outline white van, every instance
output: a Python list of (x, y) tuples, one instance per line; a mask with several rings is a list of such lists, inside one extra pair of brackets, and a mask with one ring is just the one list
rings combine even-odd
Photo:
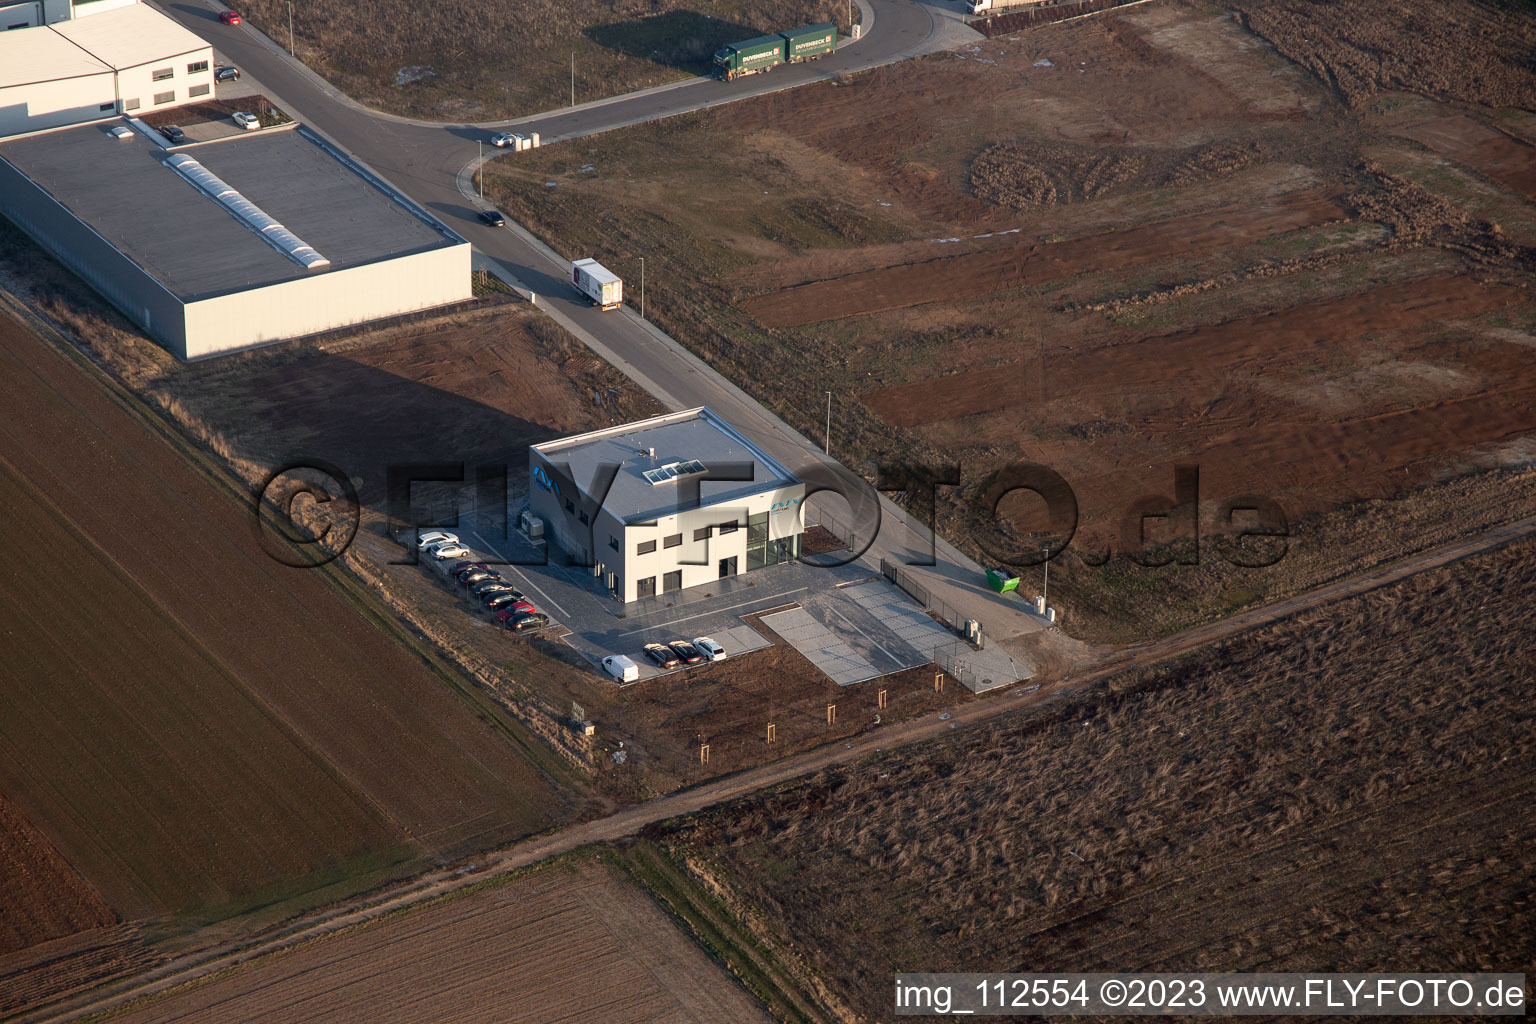
[(611, 655), (602, 659), (601, 664), (607, 673), (621, 682), (633, 682), (638, 680), (638, 666), (632, 659), (622, 655)]

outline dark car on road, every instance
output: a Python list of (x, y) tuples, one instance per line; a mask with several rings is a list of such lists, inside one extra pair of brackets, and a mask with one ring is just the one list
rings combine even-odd
[(505, 590), (482, 595), (482, 603), (488, 610), (495, 611), (522, 601), (523, 595), (515, 590)]
[(511, 591), (513, 588), (498, 576), (472, 583), (470, 587), (472, 593), (476, 596), (481, 596), (492, 591)]
[(474, 569), (481, 569), (489, 571), (488, 567), (483, 563), (472, 561), (461, 561), (455, 563), (449, 571), (456, 575)]
[(666, 669), (677, 667), (680, 663), (678, 657), (670, 647), (656, 643), (644, 645), (644, 652), (648, 658), (661, 668)]
[(241, 72), (237, 67), (231, 66), (216, 66), (214, 73), (215, 82), (238, 81), (241, 76)]
[(179, 144), (185, 140), (186, 136), (185, 132), (177, 125), (171, 124), (162, 126), (158, 130), (166, 139), (173, 143)]
[(482, 568), (458, 574), (459, 582), (466, 587), (488, 580), (501, 581), (500, 574)]
[(697, 664), (706, 661), (705, 657), (691, 642), (684, 640), (674, 640), (666, 645), (674, 652), (681, 662), (688, 664)]
[(548, 616), (535, 612), (522, 614), (508, 619), (506, 626), (510, 631), (519, 632), (541, 629), (549, 624)]
[(505, 220), (503, 215), (498, 211), (493, 209), (479, 211), (478, 218), (484, 223), (489, 226), (498, 227), (504, 226)]

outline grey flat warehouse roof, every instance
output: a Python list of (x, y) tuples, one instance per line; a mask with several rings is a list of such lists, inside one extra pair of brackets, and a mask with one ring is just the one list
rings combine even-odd
[(417, 214), (331, 155), (324, 147), (298, 130), (266, 131), (175, 150), (193, 157), (330, 261), (329, 271), (309, 271), (285, 256), (163, 162), (168, 153), (140, 134), (119, 142), (106, 137), (106, 130), (121, 122), (107, 121), (0, 143), (0, 155), (184, 302), (309, 276), (454, 244), (463, 240)]
[[(575, 483), (590, 495), (600, 465), (612, 464), (620, 467), (601, 505), (624, 523), (646, 522), (690, 507), (683, 500), (685, 483), (676, 479), (655, 485), (645, 478), (644, 471), (696, 459), (707, 467), (731, 463), (751, 465), (751, 481), (699, 480), (699, 505), (715, 505), (799, 482), (788, 471), (710, 410), (702, 407), (532, 446), (551, 463), (568, 463)], [(654, 447), (655, 458), (641, 452)]]

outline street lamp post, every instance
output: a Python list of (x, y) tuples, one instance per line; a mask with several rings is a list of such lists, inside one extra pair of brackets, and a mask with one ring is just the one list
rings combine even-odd
[(293, 5), (292, 0), (288, 0), (288, 6), (290, 37), (290, 55), (294, 55), (294, 41), (293, 18)]
[(830, 420), (832, 391), (826, 391), (827, 401), (826, 424), (824, 439), (824, 453), (830, 454)]

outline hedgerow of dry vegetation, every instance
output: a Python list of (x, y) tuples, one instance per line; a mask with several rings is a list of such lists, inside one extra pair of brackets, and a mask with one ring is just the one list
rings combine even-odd
[(1270, 42), (1276, 49), (1334, 87), (1351, 107), (1359, 107), (1380, 91), (1403, 90), (1497, 107), (1536, 108), (1536, 8), (1523, 0), (1425, 0), (1410, 4), (1381, 0), (1240, 0), (1236, 5), (1249, 28)]
[(1529, 881), (1536, 866), (1536, 820), (1527, 813), (1536, 753), (1536, 655), (1527, 641), (1530, 608), (1536, 605), (1536, 546), (1526, 544), (1319, 611), (1155, 672), (1117, 678), (1093, 699), (999, 724), (941, 748), (910, 749), (849, 772), (723, 810), (682, 831), (688, 850), (722, 873), (869, 1018), (885, 1016), (892, 970), (1306, 970), (1512, 969), (1536, 956), (1536, 933), (1529, 928)]
[[(442, 0), (429, 6), (402, 0), (380, 0), (363, 8), (343, 0), (313, 0), (293, 7), (293, 27), (297, 56), (357, 100), (393, 113), (411, 116), (493, 119), (539, 112), (568, 105), (572, 53), (576, 71), (576, 100), (582, 102), (623, 93), (706, 71), (712, 53), (727, 42), (803, 24), (835, 20), (843, 29), (847, 6), (839, 0), (711, 0), (704, 4), (682, 0), (546, 0), (488, 3), (478, 0)], [(290, 10), (285, 0), (253, 0), (242, 10), (255, 26), (286, 45)]]

